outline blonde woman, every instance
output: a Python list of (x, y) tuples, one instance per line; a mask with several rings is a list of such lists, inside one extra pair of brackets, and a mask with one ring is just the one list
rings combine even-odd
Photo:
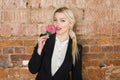
[(53, 18), (53, 23), (56, 29), (56, 33), (48, 37), (49, 36), (45, 35), (40, 37), (39, 36), (38, 43), (34, 49), (33, 54), (30, 60), (28, 65), (30, 72), (34, 74), (34, 73), (38, 73), (36, 77), (36, 80), (82, 80), (82, 46), (77, 44), (76, 36), (73, 30), (74, 24), (75, 24), (75, 20), (74, 16), (72, 12), (69, 8), (65, 7), (60, 7), (62, 8), (58, 8), (54, 13)]

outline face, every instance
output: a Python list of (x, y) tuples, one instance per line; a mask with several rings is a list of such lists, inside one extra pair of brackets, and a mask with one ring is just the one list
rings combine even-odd
[(55, 13), (54, 18), (54, 25), (56, 28), (56, 34), (58, 35), (62, 35), (70, 33), (69, 32), (70, 27), (70, 23), (66, 16), (65, 17), (64, 13), (60, 12), (56, 12), (58, 13)]

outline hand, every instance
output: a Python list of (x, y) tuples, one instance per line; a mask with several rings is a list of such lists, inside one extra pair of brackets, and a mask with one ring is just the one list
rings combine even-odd
[(38, 54), (40, 55), (43, 48), (47, 39), (49, 38), (48, 35), (45, 35), (38, 38)]

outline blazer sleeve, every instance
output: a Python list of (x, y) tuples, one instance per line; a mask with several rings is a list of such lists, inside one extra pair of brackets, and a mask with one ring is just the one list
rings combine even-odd
[(39, 70), (41, 66), (43, 57), (44, 57), (44, 53), (46, 48), (47, 40), (42, 50), (41, 55), (39, 55), (37, 51), (38, 47), (38, 43), (34, 48), (34, 50), (30, 60), (29, 61), (28, 65), (29, 71), (33, 74), (37, 73)]
[(75, 65), (73, 65), (72, 72), (72, 80), (82, 80), (82, 46), (80, 45), (78, 45), (79, 55), (78, 54), (78, 59), (75, 63)]

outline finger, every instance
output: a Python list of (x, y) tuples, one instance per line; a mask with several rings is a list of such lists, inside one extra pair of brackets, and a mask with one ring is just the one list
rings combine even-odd
[(48, 39), (42, 39), (38, 41), (39, 46), (40, 45), (43, 45), (46, 41)]
[(50, 38), (47, 36), (41, 36), (43, 37), (39, 37), (38, 40), (46, 39)]

